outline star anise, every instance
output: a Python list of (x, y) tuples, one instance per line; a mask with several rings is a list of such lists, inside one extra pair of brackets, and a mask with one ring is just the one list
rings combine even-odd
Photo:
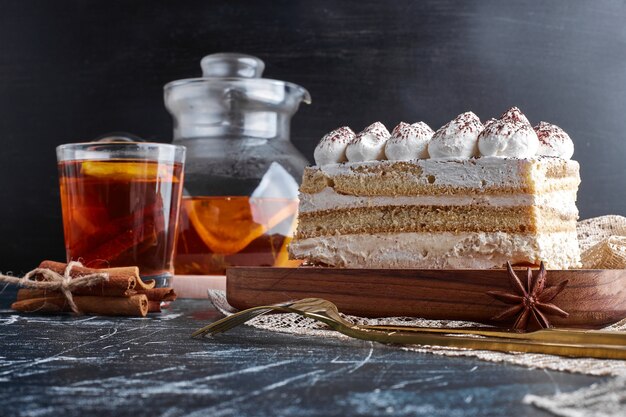
[(515, 330), (526, 330), (532, 328), (547, 328), (552, 327), (546, 315), (557, 315), (561, 317), (569, 317), (568, 313), (550, 302), (568, 285), (568, 280), (563, 281), (556, 285), (546, 287), (547, 272), (542, 261), (538, 272), (534, 277), (531, 268), (527, 268), (527, 278), (525, 284), (515, 273), (510, 262), (507, 262), (507, 269), (510, 283), (514, 292), (492, 291), (486, 293), (500, 301), (514, 305), (491, 319), (497, 321), (509, 319), (513, 317), (517, 317), (513, 326)]

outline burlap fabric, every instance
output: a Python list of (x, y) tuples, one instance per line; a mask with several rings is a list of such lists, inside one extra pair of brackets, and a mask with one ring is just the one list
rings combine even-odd
[[(604, 384), (595, 384), (588, 388), (570, 393), (560, 394), (551, 397), (527, 396), (524, 401), (559, 416), (606, 416), (615, 415), (626, 416), (626, 361), (568, 358), (547, 355), (515, 353), (505, 353), (425, 346), (401, 346), (404, 350), (449, 356), (465, 356), (493, 362), (499, 362), (534, 368), (602, 376), (617, 376)], [(580, 221), (578, 227), (578, 235), (581, 248), (583, 269), (626, 269), (626, 217), (611, 215)], [(336, 332), (327, 330), (323, 324), (292, 314), (279, 314), (258, 317), (247, 324), (256, 328), (292, 334), (340, 338), (348, 338)], [(351, 316), (344, 317), (359, 324), (413, 325), (423, 327), (470, 327), (478, 324), (467, 322), (426, 320), (412, 317), (394, 317), (373, 319)], [(233, 311), (222, 292), (211, 291), (209, 295), (213, 303), (225, 314), (229, 314)], [(610, 326), (605, 330), (626, 331), (626, 319), (621, 322)]]

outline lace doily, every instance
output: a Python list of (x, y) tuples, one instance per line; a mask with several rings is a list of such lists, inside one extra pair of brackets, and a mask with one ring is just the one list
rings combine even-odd
[(523, 400), (524, 403), (534, 405), (558, 416), (571, 417), (598, 417), (621, 416), (626, 415), (626, 377), (619, 377), (602, 384), (593, 384), (589, 387), (580, 389), (569, 393), (561, 393), (551, 396), (546, 397), (533, 395), (526, 395)]

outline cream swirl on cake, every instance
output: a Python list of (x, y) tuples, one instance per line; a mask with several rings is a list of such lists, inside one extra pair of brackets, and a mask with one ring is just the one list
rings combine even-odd
[(486, 121), (483, 125), (484, 125), (484, 129), (485, 128), (491, 124), (492, 123), (497, 121), (498, 120), (494, 118), (490, 118), (490, 119)]
[(461, 114), (435, 132), (428, 146), (428, 152), (431, 158), (463, 159), (467, 159), (478, 155), (477, 148), (477, 140), (479, 133), (484, 129), (479, 117), (470, 111)]
[[(521, 123), (526, 125), (530, 125), (530, 123), (526, 116), (522, 113), (520, 109), (514, 106), (509, 109), (500, 116), (499, 120), (506, 120), (516, 123)], [(491, 119), (493, 120), (497, 120), (499, 119)]]
[(428, 158), (428, 145), (434, 132), (426, 123), (421, 122), (410, 124), (401, 121), (393, 130), (391, 134), (391, 138), (387, 140), (385, 147), (385, 154), (388, 160), (401, 160), (424, 159)]
[(571, 159), (574, 152), (574, 145), (569, 135), (562, 129), (558, 126), (547, 122), (542, 121), (534, 127), (534, 128), (539, 140), (539, 146), (538, 155), (558, 157), (565, 159)]
[(546, 122), (540, 122), (534, 129), (524, 114), (517, 107), (513, 107), (496, 119), (492, 118), (486, 121), (483, 125), (477, 115), (470, 111), (460, 114), (435, 132), (424, 122), (409, 124), (401, 121), (394, 129), (391, 134), (381, 122), (375, 122), (356, 135), (347, 125), (334, 130), (325, 135), (315, 149), (314, 154), (315, 161), (318, 166), (333, 164), (388, 160), (393, 161), (408, 161), (416, 159), (459, 160), (488, 156), (492, 157), (526, 159), (538, 156), (547, 156), (571, 159), (574, 146), (568, 134), (557, 126)]
[(354, 140), (356, 136), (350, 127), (343, 126), (328, 133), (324, 136), (314, 150), (314, 159), (317, 165), (324, 165), (344, 162), (347, 160), (346, 155), (346, 148), (348, 144)]
[(478, 136), (478, 147), (481, 155), (486, 156), (524, 158), (529, 158), (535, 156), (539, 147), (539, 140), (534, 130), (528, 120), (517, 107), (513, 107), (506, 112), (498, 119), (487, 124), (484, 129)]
[(390, 136), (389, 132), (381, 122), (375, 122), (356, 135), (356, 137), (350, 142), (346, 148), (346, 156), (349, 162), (359, 162), (385, 159), (385, 145)]

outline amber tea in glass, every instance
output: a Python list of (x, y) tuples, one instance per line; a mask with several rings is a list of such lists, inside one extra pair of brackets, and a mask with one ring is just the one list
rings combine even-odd
[(167, 285), (173, 273), (173, 257), (182, 188), (183, 174), (184, 148), (171, 145), (140, 143), (92, 143), (59, 146), (59, 164), (60, 188), (67, 260), (79, 260), (88, 267), (138, 266), (142, 277), (148, 279), (156, 279), (160, 285)]
[(224, 196), (183, 197), (175, 264), (176, 273), (185, 275), (216, 274), (224, 274), (227, 267), (234, 266), (274, 266), (291, 267), (299, 265), (300, 261), (289, 260), (287, 248), (295, 229), (296, 215), (299, 202), (295, 199), (279, 198), (258, 198), (242, 196), (224, 197)]

